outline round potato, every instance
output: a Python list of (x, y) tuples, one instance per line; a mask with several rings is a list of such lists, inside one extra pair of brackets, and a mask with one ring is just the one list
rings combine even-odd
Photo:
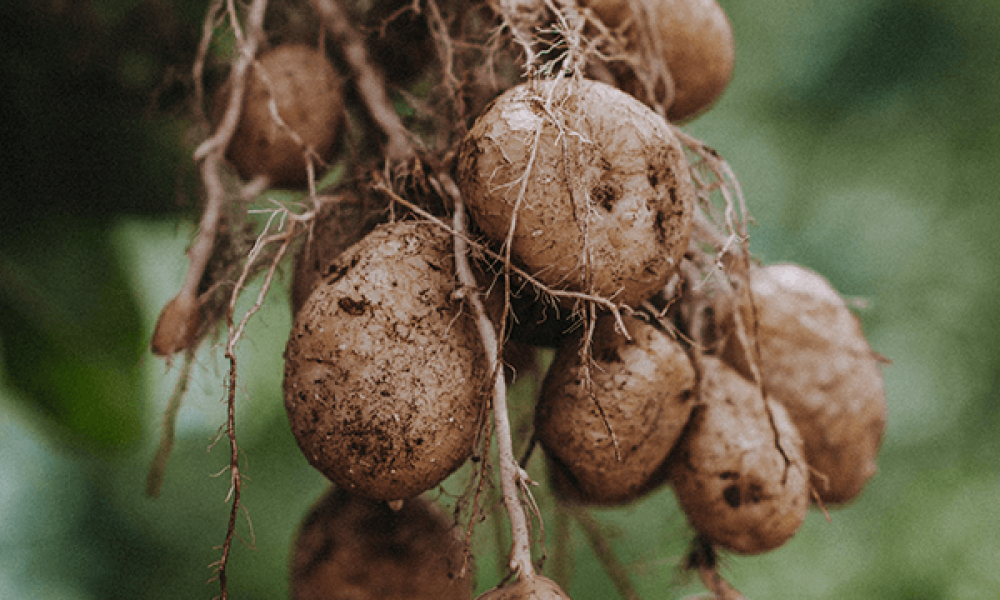
[[(242, 178), (266, 177), (270, 185), (298, 187), (307, 184), (307, 171), (304, 152), (308, 149), (324, 161), (330, 161), (344, 116), (344, 103), (340, 88), (340, 79), (331, 63), (320, 49), (300, 44), (283, 44), (264, 52), (248, 73), (240, 118), (226, 154)], [(220, 88), (215, 100), (213, 117), (216, 124), (221, 120), (230, 98), (229, 84)], [(274, 119), (271, 110), (272, 99), (283, 124)], [(290, 134), (289, 130), (299, 138), (301, 144)]]
[(495, 242), (505, 243), (510, 235), (512, 259), (549, 287), (597, 294), (634, 307), (663, 288), (677, 267), (690, 237), (695, 207), (695, 194), (683, 149), (665, 121), (634, 98), (606, 84), (580, 79), (528, 82), (506, 91), (479, 117), (462, 144), (458, 166), (458, 182), (466, 202), (479, 228)]
[[(672, 121), (688, 120), (710, 107), (726, 88), (731, 78), (735, 62), (735, 46), (732, 28), (722, 7), (714, 0), (585, 0), (583, 4), (592, 8), (605, 24), (613, 28), (624, 26), (627, 46), (634, 52), (640, 42), (641, 23), (650, 23), (649, 32), (656, 38), (647, 42), (660, 52), (673, 84), (673, 98), (667, 107), (667, 117)], [(619, 87), (650, 104), (666, 102), (667, 87), (662, 81), (648, 91), (637, 76), (633, 64), (613, 61), (609, 66)], [(644, 14), (633, 16), (632, 6), (642, 6)]]

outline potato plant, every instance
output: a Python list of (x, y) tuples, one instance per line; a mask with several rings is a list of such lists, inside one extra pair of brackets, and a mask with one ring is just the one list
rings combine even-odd
[[(217, 2), (207, 14), (203, 50), (194, 66), (196, 118), (204, 139), (194, 154), (204, 185), (204, 211), (189, 253), (190, 269), (176, 297), (164, 307), (152, 339), (155, 354), (190, 362), (199, 343), (218, 334), (229, 369), (225, 437), (230, 445), (231, 516), (217, 569), (223, 599), (242, 485), (234, 411), (239, 374), (235, 351), (248, 320), (267, 302), (275, 276), (290, 271), (294, 322), (285, 351), (283, 395), (290, 428), (306, 461), (331, 481), (331, 488), (303, 520), (290, 561), (293, 598), (460, 598), (473, 596), (476, 528), (486, 521), (509, 526), (509, 545), (499, 579), (479, 583), (483, 598), (567, 598), (568, 581), (547, 576), (545, 539), (535, 496), (551, 494), (555, 507), (587, 528), (590, 506), (628, 506), (661, 487), (671, 487), (691, 527), (691, 551), (686, 563), (716, 598), (741, 597), (717, 572), (717, 553), (760, 554), (781, 546), (798, 531), (810, 506), (822, 508), (855, 498), (873, 473), (886, 415), (880, 363), (842, 299), (818, 275), (758, 264), (747, 248), (747, 208), (735, 176), (719, 154), (675, 125), (707, 111), (728, 83), (735, 61), (732, 33), (723, 10), (713, 0), (495, 0), (253, 1), (245, 8)], [(599, 555), (623, 597), (638, 598), (627, 570), (604, 550)], [(528, 407), (510, 404), (509, 383), (515, 378), (537, 382), (538, 395)], [(239, 315), (235, 304), (255, 276), (263, 283), (251, 309)], [(160, 489), (170, 443), (168, 438), (150, 473), (150, 492)], [(214, 39), (229, 35), (234, 43), (232, 54), (210, 52)], [(298, 191), (283, 203), (269, 195), (278, 187)], [(258, 216), (257, 197), (269, 202), (265, 220)], [(213, 90), (206, 72), (225, 74)], [(538, 488), (528, 471), (545, 473)]]

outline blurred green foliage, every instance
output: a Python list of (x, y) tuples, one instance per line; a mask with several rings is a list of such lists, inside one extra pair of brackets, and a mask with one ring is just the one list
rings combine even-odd
[[(877, 475), (859, 501), (832, 514), (832, 523), (813, 513), (791, 543), (763, 557), (726, 557), (723, 573), (750, 598), (995, 599), (1000, 584), (1000, 319), (995, 308), (1000, 285), (1000, 209), (996, 189), (1000, 139), (1000, 4), (978, 0), (785, 0), (724, 0), (737, 37), (737, 73), (718, 106), (688, 127), (731, 162), (757, 221), (750, 234), (754, 251), (767, 262), (796, 261), (826, 274), (840, 291), (868, 303), (860, 314), (874, 348), (894, 361), (885, 371), (890, 407), (889, 428)], [(228, 477), (212, 477), (229, 462), (225, 449), (207, 450), (224, 419), (223, 360), (211, 346), (199, 352), (161, 499), (143, 497), (144, 475), (157, 443), (159, 418), (177, 375), (145, 350), (159, 309), (175, 293), (184, 272), (196, 192), (184, 117), (189, 89), (181, 76), (190, 67), (206, 2), (116, 0), (38, 1), (0, 7), (3, 135), (0, 191), (5, 215), (0, 258), (0, 598), (211, 598), (218, 588), (206, 582), (226, 529)], [(288, 431), (280, 399), (281, 353), (291, 317), (280, 288), (255, 320), (240, 351), (241, 383), (237, 424), (249, 479), (244, 498), (253, 529), (243, 521), (239, 534), (257, 549), (236, 548), (230, 575), (235, 598), (286, 598), (287, 551), (298, 520), (326, 484), (303, 461)], [(596, 512), (617, 552), (631, 567), (644, 598), (679, 597), (699, 587), (677, 575), (689, 533), (668, 492), (661, 492), (630, 508)], [(614, 589), (575, 529), (574, 600), (615, 597)], [(481, 527), (480, 586), (493, 585), (498, 570), (491, 527)], [(550, 544), (560, 529), (543, 499)]]

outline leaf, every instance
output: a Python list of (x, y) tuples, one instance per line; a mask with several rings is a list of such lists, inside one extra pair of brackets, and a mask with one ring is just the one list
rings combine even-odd
[(102, 450), (135, 443), (141, 432), (138, 363), (143, 348), (138, 309), (108, 241), (110, 228), (106, 222), (55, 215), (0, 240), (0, 340), (8, 383), (23, 392), (25, 399), (67, 438)]

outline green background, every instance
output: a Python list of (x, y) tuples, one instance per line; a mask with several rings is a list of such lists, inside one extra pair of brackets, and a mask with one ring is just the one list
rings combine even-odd
[[(722, 573), (751, 599), (995, 599), (1000, 591), (1000, 320), (997, 316), (1000, 208), (1000, 4), (989, 0), (910, 1), (730, 0), (724, 2), (737, 36), (737, 69), (732, 85), (715, 108), (687, 128), (730, 160), (757, 223), (751, 229), (752, 250), (766, 262), (795, 261), (825, 274), (842, 293), (868, 302), (860, 316), (873, 347), (894, 362), (885, 372), (890, 418), (879, 471), (858, 502), (832, 513), (832, 523), (813, 513), (793, 541), (763, 557), (725, 557)], [(207, 582), (226, 529), (228, 477), (212, 477), (229, 462), (225, 444), (208, 449), (224, 418), (223, 361), (218, 345), (207, 344), (198, 355), (161, 498), (152, 501), (143, 494), (146, 470), (156, 448), (161, 414), (178, 373), (146, 351), (158, 311), (180, 286), (198, 205), (179, 74), (189, 68), (205, 8), (203, 2), (93, 0), (3, 3), (0, 69), (2, 107), (0, 277), (0, 599), (212, 598), (218, 589)], [(233, 598), (286, 598), (287, 552), (296, 525), (325, 484), (305, 463), (290, 436), (280, 398), (281, 352), (291, 322), (283, 288), (275, 291), (242, 342), (237, 426), (248, 481), (244, 496), (257, 549), (237, 546), (230, 571)], [(628, 508), (597, 514), (645, 599), (682, 597), (701, 588), (677, 573), (690, 533), (667, 490)], [(569, 591), (576, 600), (614, 597), (613, 589), (577, 532), (576, 576)], [(489, 527), (483, 526), (480, 587), (495, 583)], [(244, 521), (239, 532), (249, 542), (252, 533)]]

